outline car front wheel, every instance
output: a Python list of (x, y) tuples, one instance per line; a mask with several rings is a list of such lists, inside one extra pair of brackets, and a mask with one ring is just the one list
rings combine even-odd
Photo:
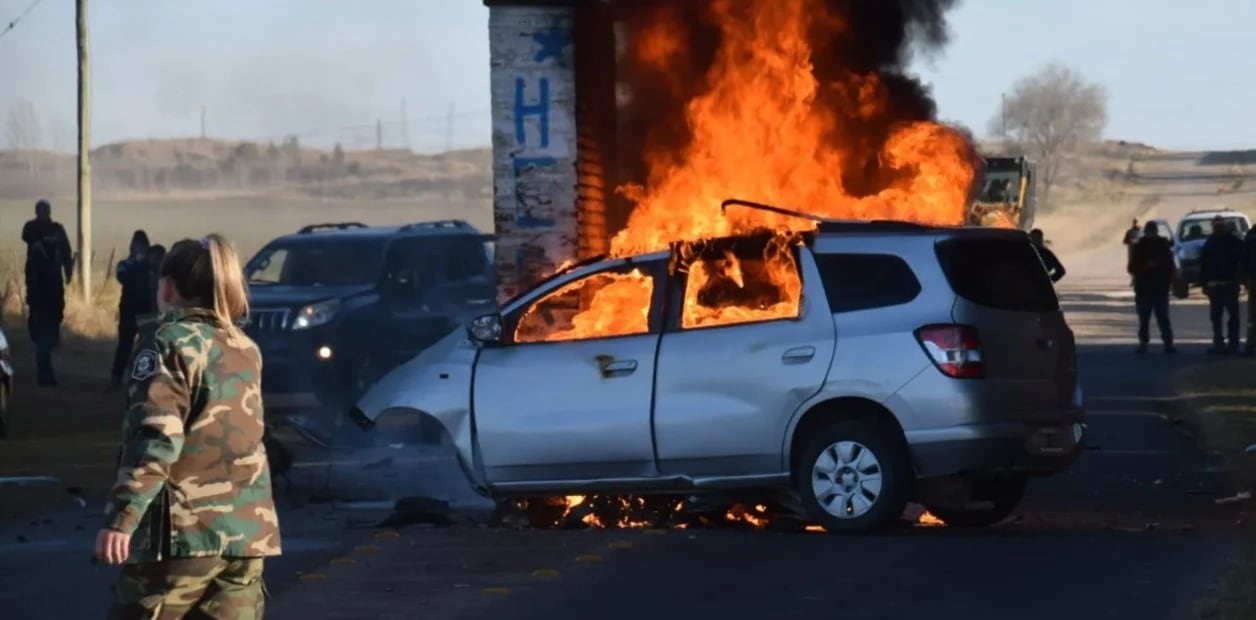
[(878, 425), (862, 421), (850, 420), (836, 423), (811, 438), (804, 448), (796, 478), (797, 492), (808, 514), (830, 533), (844, 534), (877, 532), (892, 526), (899, 520), (906, 504), (913, 475), (908, 454), (901, 440), (892, 433)]
[(978, 528), (992, 526), (1008, 518), (1022, 501), (1029, 481), (1026, 476), (1013, 476), (971, 481), (971, 501), (969, 507), (928, 506), (928, 510), (949, 526), (965, 528)]

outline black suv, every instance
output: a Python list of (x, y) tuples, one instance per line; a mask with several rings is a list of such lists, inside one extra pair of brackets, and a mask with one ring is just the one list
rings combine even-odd
[(244, 271), (249, 285), (251, 310), (245, 330), (260, 346), (264, 362), (263, 389), (270, 403), (342, 409), (378, 378), (473, 317), (496, 309), (496, 290), (492, 238), (461, 219), (415, 223), (396, 227), (371, 227), (355, 222), (311, 225), (266, 244), (247, 264)]

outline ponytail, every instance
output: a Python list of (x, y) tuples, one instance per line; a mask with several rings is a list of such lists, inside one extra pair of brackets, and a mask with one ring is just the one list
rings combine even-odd
[(248, 314), (249, 308), (242, 270), (237, 252), (231, 242), (217, 233), (213, 233), (197, 241), (186, 238), (174, 244), (162, 262), (160, 272), (162, 277), (169, 278), (179, 295), (190, 305), (210, 310), (223, 328), (234, 335), (239, 335), (238, 322)]
[(238, 324), (250, 311), (241, 267), (238, 255), (232, 243), (224, 237), (216, 233), (212, 233), (204, 238), (210, 257), (213, 276), (212, 309), (216, 318), (229, 331), (238, 330)]

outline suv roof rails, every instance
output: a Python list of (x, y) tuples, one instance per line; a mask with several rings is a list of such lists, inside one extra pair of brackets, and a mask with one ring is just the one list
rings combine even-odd
[(1232, 208), (1228, 206), (1218, 208), (1198, 209), (1192, 209), (1188, 214), (1206, 213), (1221, 212), (1233, 212)]
[(913, 222), (896, 220), (841, 220), (825, 218), (821, 216), (767, 204), (737, 199), (728, 199), (721, 203), (721, 212), (726, 211), (729, 206), (740, 206), (756, 210), (765, 211), (808, 220), (819, 223), (818, 230), (822, 233), (847, 232), (916, 232), (934, 229), (933, 227)]
[(301, 228), (297, 234), (307, 234), (322, 230), (344, 230), (354, 228), (368, 228), (365, 224), (357, 222), (342, 222), (338, 223), (327, 223), (308, 225)]
[(475, 228), (468, 222), (463, 220), (453, 219), (448, 220), (440, 220), (416, 222), (404, 225), (399, 228), (400, 231), (407, 231), (419, 229), (448, 228), (472, 230)]

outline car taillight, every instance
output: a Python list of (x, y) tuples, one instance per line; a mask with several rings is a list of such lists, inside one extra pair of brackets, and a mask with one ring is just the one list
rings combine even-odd
[(980, 340), (976, 329), (966, 325), (945, 324), (947, 325), (930, 325), (919, 328), (916, 332), (916, 336), (922, 347), (938, 369), (946, 375), (955, 378), (981, 378), (985, 376), (985, 367), (982, 358)]

